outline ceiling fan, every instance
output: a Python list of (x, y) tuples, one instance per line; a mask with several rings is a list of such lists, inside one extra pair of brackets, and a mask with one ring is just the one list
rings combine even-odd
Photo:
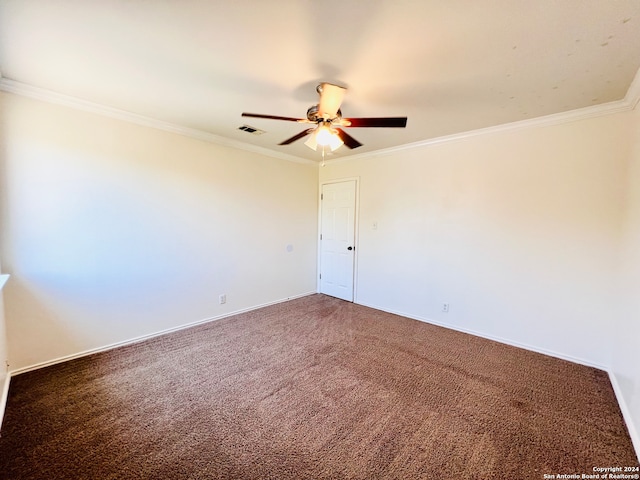
[(314, 128), (309, 128), (280, 143), (279, 145), (288, 145), (310, 134), (311, 136), (304, 144), (315, 151), (321, 145), (324, 156), (324, 147), (329, 147), (332, 152), (344, 144), (351, 149), (361, 147), (361, 143), (343, 130), (341, 127), (383, 127), (402, 128), (406, 127), (407, 117), (380, 117), (358, 118), (343, 118), (340, 107), (347, 88), (325, 82), (318, 85), (316, 89), (320, 96), (319, 103), (310, 107), (307, 111), (306, 118), (298, 118), (250, 113), (242, 113), (242, 117), (248, 117), (290, 121), (307, 124), (315, 124)]

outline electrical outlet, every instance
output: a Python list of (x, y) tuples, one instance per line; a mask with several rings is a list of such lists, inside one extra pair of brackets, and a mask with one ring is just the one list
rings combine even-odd
[(219, 297), (219, 304), (225, 304), (227, 300), (226, 295), (227, 294), (221, 294)]
[(447, 313), (449, 312), (449, 304), (447, 303), (443, 303), (442, 308), (442, 312)]

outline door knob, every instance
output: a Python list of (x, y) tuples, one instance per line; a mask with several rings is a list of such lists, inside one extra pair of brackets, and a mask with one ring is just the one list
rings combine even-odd
[(347, 251), (348, 249), (350, 251), (354, 249), (352, 248), (354, 247), (351, 246), (347, 247)]

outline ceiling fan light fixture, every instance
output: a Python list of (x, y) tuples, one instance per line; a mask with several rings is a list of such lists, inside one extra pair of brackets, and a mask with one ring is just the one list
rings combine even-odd
[(304, 143), (306, 146), (315, 151), (317, 150), (316, 131), (314, 130), (312, 134), (309, 137)]
[(333, 151), (334, 151), (344, 144), (338, 133), (329, 126), (325, 125), (319, 125), (313, 132), (309, 138), (304, 144), (316, 152), (317, 146), (328, 147)]
[(329, 146), (332, 152), (336, 150), (344, 144), (344, 143), (337, 133), (334, 131), (331, 136), (329, 140)]

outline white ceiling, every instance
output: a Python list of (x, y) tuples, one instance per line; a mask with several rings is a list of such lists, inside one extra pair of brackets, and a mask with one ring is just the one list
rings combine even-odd
[[(315, 87), (322, 80), (349, 87), (341, 109), (345, 117), (408, 116), (407, 129), (347, 129), (364, 146), (352, 151), (343, 146), (333, 157), (369, 152), (453, 134), (611, 102), (623, 99), (640, 65), (640, 0), (246, 0), (242, 2), (214, 0), (0, 0), (0, 72), (6, 81), (39, 88), (306, 159), (318, 160), (320, 154), (305, 147), (302, 140), (288, 146), (276, 145), (307, 127), (298, 123), (240, 117), (243, 111), (304, 118), (308, 107), (318, 102)], [(261, 137), (241, 132), (236, 128), (245, 123), (266, 131)]]

